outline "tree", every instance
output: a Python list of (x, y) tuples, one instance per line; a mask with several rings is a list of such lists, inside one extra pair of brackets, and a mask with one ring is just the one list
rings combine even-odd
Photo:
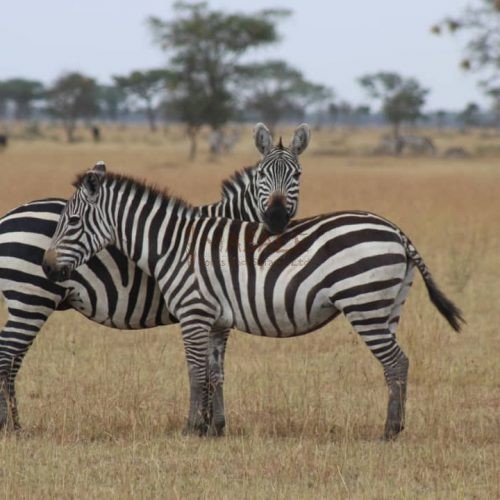
[(111, 85), (99, 85), (98, 90), (98, 98), (100, 111), (104, 114), (105, 117), (115, 122), (124, 111), (126, 98), (126, 94), (121, 87)]
[(206, 2), (195, 3), (179, 2), (174, 4), (175, 16), (173, 20), (163, 20), (156, 17), (148, 18), (155, 42), (169, 55), (170, 85), (172, 94), (169, 98), (170, 105), (177, 110), (178, 116), (186, 123), (187, 129), (194, 141), (197, 131), (201, 125), (206, 124), (215, 130), (220, 128), (236, 113), (235, 83), (237, 75), (237, 65), (242, 56), (252, 49), (278, 41), (275, 24), (278, 19), (289, 14), (287, 10), (266, 10), (252, 14), (230, 13), (209, 9)]
[(7, 117), (7, 112), (8, 94), (6, 91), (5, 81), (0, 81), (0, 119), (3, 120)]
[(352, 124), (353, 128), (357, 128), (362, 121), (369, 117), (371, 113), (371, 110), (369, 106), (365, 105), (359, 105), (354, 107), (351, 114), (352, 118)]
[(300, 71), (279, 60), (275, 60), (238, 67), (238, 73), (240, 80), (240, 89), (246, 90), (247, 96), (244, 100), (245, 109), (255, 110), (260, 119), (266, 123), (272, 132), (277, 123), (284, 117), (293, 116), (303, 117), (307, 108), (313, 105), (319, 104), (331, 97), (331, 91), (322, 85), (313, 83), (306, 80)]
[(446, 31), (452, 34), (463, 31), (469, 38), (464, 49), (464, 57), (461, 62), (461, 66), (465, 69), (486, 74), (486, 79), (482, 81), (486, 88), (490, 88), (500, 81), (500, 0), (480, 0), (480, 5), (467, 7), (456, 17), (448, 17), (442, 20), (430, 29), (434, 34), (439, 35)]
[(180, 78), (179, 74), (173, 75), (170, 81), (170, 88), (169, 97), (165, 103), (165, 111), (173, 117), (183, 122), (186, 126), (186, 132), (190, 141), (189, 160), (194, 160), (197, 153), (197, 141), (198, 133), (200, 129), (206, 121), (207, 107), (209, 100), (205, 86), (200, 83), (196, 78), (193, 78), (193, 73), (187, 72), (185, 78)]
[(458, 114), (457, 120), (461, 122), (463, 126), (463, 131), (466, 132), (470, 128), (479, 125), (479, 117), (480, 109), (478, 105), (473, 102), (469, 102), (466, 106), (463, 111)]
[(78, 119), (89, 119), (93, 117), (98, 113), (97, 90), (97, 86), (95, 80), (82, 74), (74, 72), (63, 75), (57, 79), (51, 88), (47, 91), (46, 96), (48, 107), (48, 111), (54, 116), (62, 120), (67, 136), (68, 142), (73, 142), (76, 127)]
[(498, 128), (500, 128), (500, 85), (499, 87), (495, 87), (488, 89), (486, 93), (487, 93), (488, 97), (492, 100), (492, 110), (494, 117), (494, 125)]
[(30, 118), (32, 111), (32, 107), (33, 101), (41, 99), (43, 97), (44, 87), (40, 81), (23, 79), (24, 78), (15, 78), (3, 81), (0, 87), (1, 100), (6, 103), (6, 101), (12, 101), (15, 106), (15, 118), (20, 120)]
[(144, 104), (151, 132), (155, 132), (157, 128), (156, 124), (157, 118), (157, 107), (161, 93), (165, 89), (169, 75), (168, 70), (158, 69), (152, 69), (145, 71), (140, 71), (136, 70), (125, 76), (114, 76), (113, 78), (117, 86), (125, 92), (129, 97), (137, 99)]
[(500, 128), (500, 101), (495, 96), (500, 86), (500, 0), (480, 0), (480, 5), (466, 7), (458, 16), (445, 18), (432, 27), (431, 31), (437, 35), (447, 32), (451, 34), (462, 32), (467, 36), (468, 40), (464, 48), (464, 56), (460, 63), (463, 69), (484, 75), (479, 83), (489, 97), (493, 98), (492, 110), (495, 116), (495, 125)]
[(445, 110), (440, 109), (434, 112), (434, 117), (437, 128), (441, 131), (444, 127), (448, 114)]
[(388, 122), (392, 124), (394, 137), (397, 139), (400, 134), (400, 127), (403, 122), (415, 123), (418, 119), (422, 117), (422, 110), (428, 90), (422, 87), (416, 79), (410, 78), (404, 78), (396, 73), (386, 72), (380, 72), (375, 74), (365, 75), (359, 79), (359, 83), (366, 91), (371, 98), (381, 101), (382, 107), (382, 111)]

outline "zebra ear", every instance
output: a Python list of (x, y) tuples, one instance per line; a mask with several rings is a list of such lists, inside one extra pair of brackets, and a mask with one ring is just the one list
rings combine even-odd
[(268, 128), (262, 123), (257, 123), (254, 129), (253, 133), (256, 147), (260, 153), (264, 156), (269, 152), (272, 147), (272, 136)]
[(94, 166), (92, 170), (93, 171), (97, 173), (99, 173), (103, 175), (106, 173), (106, 166), (104, 162), (104, 161), (100, 160), (102, 161), (98, 161)]
[(305, 123), (303, 123), (295, 130), (293, 138), (290, 147), (291, 151), (298, 155), (304, 152), (308, 145), (310, 140), (311, 131), (309, 125)]
[(87, 172), (84, 177), (82, 183), (82, 187), (90, 202), (94, 202), (96, 201), (100, 188), (104, 179), (106, 168), (104, 162), (98, 162), (93, 168), (93, 169)]

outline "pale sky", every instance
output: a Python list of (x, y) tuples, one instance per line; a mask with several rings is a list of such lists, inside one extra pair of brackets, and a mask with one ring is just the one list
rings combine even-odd
[[(479, 0), (343, 0), (254, 0), (250, 2), (223, 0), (210, 0), (210, 6), (219, 9), (250, 12), (271, 7), (287, 7), (294, 11), (293, 15), (279, 24), (282, 41), (265, 49), (253, 52), (251, 59), (281, 58), (302, 71), (308, 79), (331, 86), (339, 97), (357, 104), (370, 102), (354, 79), (360, 75), (381, 70), (396, 71), (404, 75), (416, 77), (431, 90), (426, 109), (461, 109), (470, 101), (487, 103), (476, 84), (478, 76), (465, 73), (458, 68), (463, 40), (456, 37), (430, 35), (429, 27), (445, 16), (459, 13), (465, 5)], [(172, 19), (172, 0), (17, 0), (2, 2), (0, 13), (0, 79), (17, 76), (39, 79), (48, 84), (63, 72), (77, 70), (96, 78), (102, 83), (110, 83), (110, 75), (161, 66), (167, 58), (153, 43), (145, 21), (149, 14)]]

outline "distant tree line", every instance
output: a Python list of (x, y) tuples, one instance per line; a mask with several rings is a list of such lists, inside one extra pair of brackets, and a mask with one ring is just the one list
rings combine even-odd
[[(367, 123), (378, 124), (382, 117), (391, 125), (395, 136), (399, 135), (402, 123), (413, 125), (424, 120), (441, 128), (453, 123), (461, 123), (463, 130), (486, 123), (488, 119), (474, 103), (468, 103), (460, 114), (454, 114), (441, 110), (425, 115), (423, 109), (429, 91), (413, 78), (386, 71), (361, 76), (357, 82), (381, 111), (374, 114), (367, 104), (354, 105), (336, 97), (332, 89), (319, 83), (309, 81), (300, 70), (281, 60), (251, 62), (247, 57), (253, 50), (279, 42), (278, 24), (290, 15), (290, 10), (270, 9), (247, 14), (213, 10), (205, 3), (182, 2), (174, 4), (174, 16), (167, 21), (153, 16), (147, 20), (154, 42), (166, 53), (166, 67), (135, 70), (123, 75), (114, 75), (112, 84), (102, 85), (90, 76), (75, 72), (63, 74), (47, 87), (38, 81), (19, 78), (0, 81), (0, 121), (10, 116), (20, 120), (29, 120), (35, 117), (52, 117), (63, 125), (69, 142), (74, 141), (77, 123), (82, 122), (89, 126), (101, 120), (120, 122), (137, 118), (146, 119), (152, 132), (157, 131), (159, 121), (183, 123), (191, 143), (190, 156), (195, 157), (198, 133), (203, 126), (217, 132), (230, 121), (263, 120), (273, 129), (278, 122), (286, 120), (301, 121), (306, 115), (316, 126), (337, 124), (352, 127)], [(490, 84), (487, 91), (500, 102), (500, 90)], [(483, 0), (487, 6), (497, 12), (492, 0)], [(498, 58), (485, 64), (498, 69)], [(466, 29), (466, 24), (461, 21), (460, 28)], [(495, 41), (498, 34), (492, 34)]]

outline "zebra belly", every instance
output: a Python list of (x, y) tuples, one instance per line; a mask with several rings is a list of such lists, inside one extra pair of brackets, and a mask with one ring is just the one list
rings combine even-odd
[(264, 314), (263, 309), (259, 314), (255, 315), (251, 313), (252, 308), (251, 304), (246, 304), (244, 307), (246, 314), (234, 314), (235, 319), (234, 323), (234, 327), (241, 331), (255, 335), (274, 337), (290, 337), (302, 335), (311, 332), (320, 328), (337, 316), (339, 312), (329, 300), (326, 291), (322, 291), (315, 299), (309, 309), (309, 313), (301, 314), (296, 314), (300, 310), (306, 311), (307, 307), (307, 297), (299, 297), (294, 303), (293, 313), (291, 311), (290, 306), (285, 300), (281, 301), (274, 301), (272, 307), (267, 307)]

